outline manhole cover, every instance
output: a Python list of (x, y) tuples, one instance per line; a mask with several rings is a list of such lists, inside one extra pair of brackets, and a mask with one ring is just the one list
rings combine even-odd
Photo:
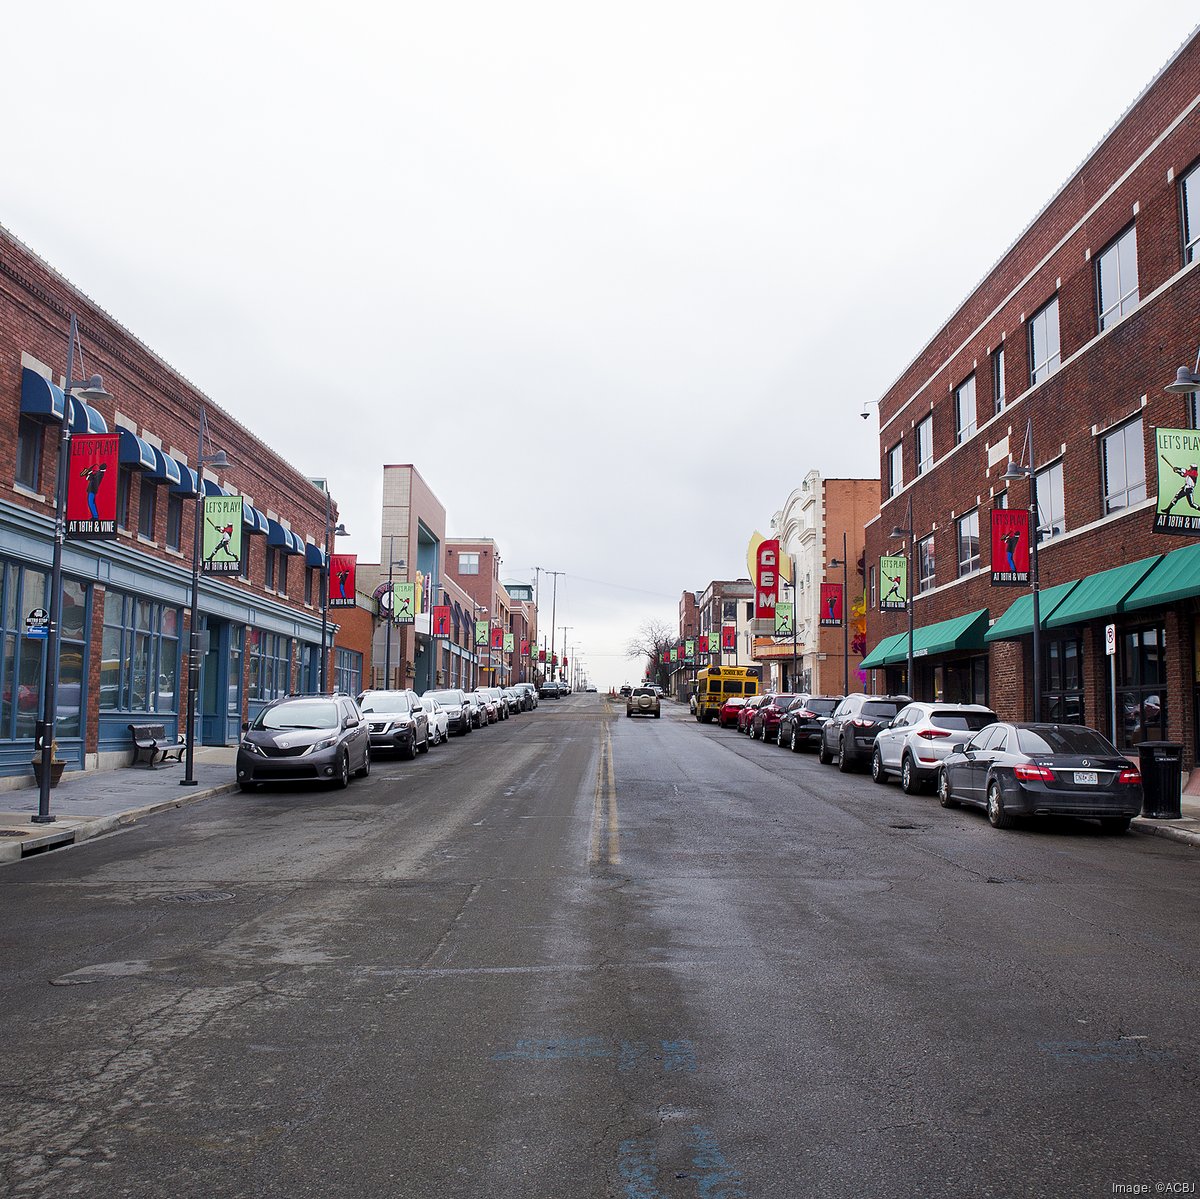
[(190, 903), (194, 904), (215, 903), (230, 901), (234, 898), (233, 892), (215, 891), (199, 891), (164, 895), (159, 897), (164, 902)]

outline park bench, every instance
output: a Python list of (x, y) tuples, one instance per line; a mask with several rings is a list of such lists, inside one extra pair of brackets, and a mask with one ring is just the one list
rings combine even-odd
[(129, 728), (134, 747), (134, 758), (131, 765), (143, 764), (152, 769), (172, 756), (181, 763), (187, 747), (186, 737), (182, 734), (173, 739), (168, 736), (163, 724), (140, 724), (130, 723)]

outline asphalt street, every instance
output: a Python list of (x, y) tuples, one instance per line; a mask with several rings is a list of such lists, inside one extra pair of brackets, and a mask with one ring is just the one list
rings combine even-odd
[(803, 1196), (1103, 1196), (1123, 1184), (1199, 1183), (1196, 930), (1200, 923), (1200, 858), (1191, 846), (1065, 821), (997, 833), (980, 812), (942, 810), (936, 802), (695, 721), (673, 703), (660, 720), (631, 718), (605, 697), (578, 694), (434, 749), (414, 761), (382, 761), (346, 791), (286, 789), (223, 796), (151, 817), (118, 833), (7, 866), (0, 875), (4, 983), (0, 999), (0, 1192), (17, 1196), (426, 1196), (453, 1199), (790, 1199)]

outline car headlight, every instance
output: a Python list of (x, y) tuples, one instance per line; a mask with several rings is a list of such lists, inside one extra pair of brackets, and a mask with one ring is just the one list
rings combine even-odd
[(243, 740), (240, 744), (240, 748), (249, 753), (259, 756), (265, 756), (264, 751), (255, 743), (248, 740)]
[(318, 752), (336, 747), (338, 743), (338, 737), (334, 736), (322, 740), (314, 744), (311, 748), (310, 752)]

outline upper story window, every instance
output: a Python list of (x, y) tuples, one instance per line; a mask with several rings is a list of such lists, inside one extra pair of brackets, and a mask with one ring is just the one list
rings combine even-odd
[(14, 481), (24, 487), (36, 492), (40, 478), (40, 469), (43, 441), (43, 426), (41, 422), (29, 416), (23, 415), (19, 418), (17, 442), (16, 467)]
[(933, 464), (933, 432), (932, 428), (933, 418), (931, 414), (916, 425), (917, 462), (916, 471), (917, 475), (921, 475), (931, 468)]
[(1048, 377), (1061, 365), (1058, 297), (1056, 296), (1029, 320), (1030, 385), (1034, 385)]
[(876, 568), (873, 564), (869, 569), (869, 585), (870, 607), (874, 610), (877, 605), (877, 581)]
[[(183, 496), (175, 494), (169, 494), (167, 503), (166, 542), (168, 548), (178, 551), (181, 549), (183, 512)], [(243, 546), (251, 539), (247, 536), (242, 536)]]
[(934, 588), (936, 572), (934, 534), (930, 534), (916, 543), (916, 553), (918, 569), (918, 592), (925, 592)]
[(465, 552), (459, 554), (459, 575), (477, 575), (479, 572), (479, 552)]
[(1120, 510), (1146, 499), (1145, 463), (1142, 420), (1141, 416), (1108, 433), (1102, 439), (1104, 494), (1104, 511), (1108, 513)]
[(993, 389), (993, 412), (997, 414), (1003, 411), (1006, 403), (1005, 378), (1005, 354), (1004, 347), (1002, 343), (993, 353), (991, 359), (991, 369)]
[(1184, 263), (1191, 263), (1200, 253), (1200, 164), (1196, 164), (1180, 181), (1181, 215)]
[(1038, 542), (1048, 540), (1065, 532), (1065, 500), (1062, 460), (1037, 473)]
[(244, 580), (250, 580), (251, 556), (251, 547), (253, 539), (248, 533), (244, 532), (241, 541), (241, 549), (238, 576)]
[(957, 523), (957, 557), (958, 573), (960, 577), (978, 570), (980, 565), (979, 513), (977, 509), (960, 518)]
[(903, 487), (903, 442), (899, 442), (888, 452), (888, 474), (889, 496), (896, 496)]
[(1096, 261), (1096, 274), (1099, 320), (1099, 329), (1103, 330), (1136, 307), (1139, 301), (1137, 267), (1136, 229), (1132, 225), (1099, 255)]
[(275, 589), (276, 566), (280, 553), (279, 547), (269, 546), (265, 550), (264, 565), (264, 585), (266, 589), (271, 590)]
[(954, 401), (955, 405), (956, 443), (960, 444), (975, 434), (977, 425), (975, 375), (971, 374), (955, 391)]
[(153, 540), (155, 535), (157, 511), (157, 484), (147, 476), (143, 475), (140, 481), (139, 496), (139, 518), (138, 531), (140, 536), (147, 540)]

